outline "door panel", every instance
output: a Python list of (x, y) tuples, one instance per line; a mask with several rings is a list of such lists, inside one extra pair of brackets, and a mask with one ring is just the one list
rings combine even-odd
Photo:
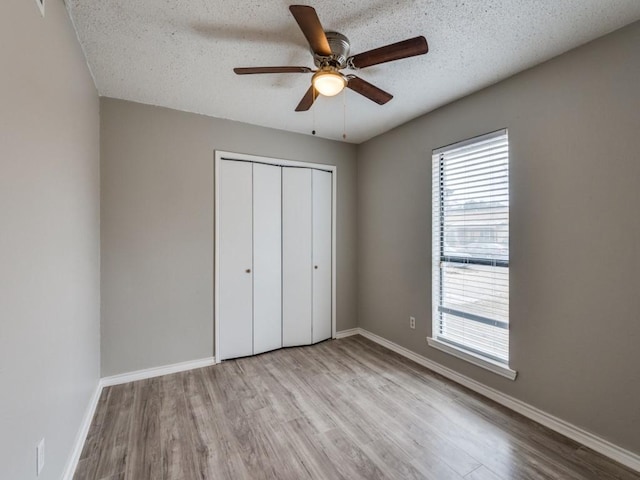
[(310, 169), (283, 167), (282, 171), (283, 251), (282, 265), (283, 269), (283, 346), (290, 346), (310, 344), (312, 339), (312, 229), (312, 175)]
[(312, 177), (313, 203), (313, 318), (312, 339), (313, 343), (331, 338), (332, 332), (332, 173), (324, 171), (313, 170)]
[(219, 193), (219, 274), (220, 284), (218, 289), (220, 298), (216, 299), (219, 303), (219, 329), (220, 339), (219, 346), (220, 352), (214, 352), (221, 360), (249, 355), (253, 354), (252, 269), (252, 236), (252, 163), (222, 160), (219, 166), (220, 179), (218, 183)]
[(281, 201), (282, 197), (281, 182), (281, 167), (254, 163), (253, 170), (253, 294), (254, 301), (253, 312), (253, 353), (256, 354), (282, 347), (282, 265), (281, 260), (282, 242)]

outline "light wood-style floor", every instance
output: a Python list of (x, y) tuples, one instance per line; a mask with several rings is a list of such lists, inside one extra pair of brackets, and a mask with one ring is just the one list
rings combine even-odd
[(491, 402), (362, 337), (356, 336), (307, 347), (285, 349), (254, 357), (225, 362), (215, 366), (104, 389), (74, 478), (103, 480), (192, 479), (405, 479), (464, 480), (557, 479), (640, 479), (639, 475), (549, 430)]

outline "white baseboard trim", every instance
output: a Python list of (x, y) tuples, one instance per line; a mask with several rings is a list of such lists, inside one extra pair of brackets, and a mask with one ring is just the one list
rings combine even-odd
[(184, 371), (210, 366), (215, 364), (215, 356), (202, 359), (189, 361), (158, 367), (152, 368), (101, 378), (98, 383), (87, 408), (73, 446), (72, 452), (67, 462), (64, 472), (62, 476), (62, 480), (72, 480), (80, 458), (103, 388), (107, 387)]
[(335, 337), (337, 339), (345, 338), (351, 336), (359, 334), (361, 334), (361, 329), (359, 328), (352, 328), (350, 329), (342, 330), (336, 332)]
[(102, 391), (102, 386), (99, 380), (90, 399), (74, 442), (72, 451), (67, 461), (67, 463), (62, 476), (62, 480), (72, 480), (84, 446), (85, 440), (89, 431)]
[(111, 376), (103, 377), (100, 382), (103, 387), (112, 386), (150, 378), (196, 369), (205, 367), (215, 365), (215, 357), (209, 357), (202, 359), (182, 362), (174, 364), (140, 370)]
[[(336, 332), (337, 339), (359, 334), (372, 341), (401, 355), (514, 411), (555, 431), (589, 448), (632, 469), (640, 472), (640, 455), (622, 448), (576, 426), (521, 401), (471, 379), (371, 332), (360, 327)], [(208, 366), (215, 364), (215, 357), (153, 368), (102, 378), (99, 382), (87, 408), (72, 451), (61, 480), (72, 480), (103, 388), (110, 386)]]
[(536, 422), (634, 470), (640, 472), (640, 455), (620, 447), (602, 438), (528, 404), (487, 386), (431, 360), (384, 338), (361, 328), (355, 333), (348, 333), (352, 335), (358, 333), (372, 341), (393, 351), (425, 367), (494, 401)]

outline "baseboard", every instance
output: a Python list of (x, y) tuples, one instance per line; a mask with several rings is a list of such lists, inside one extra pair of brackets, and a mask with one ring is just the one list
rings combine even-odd
[(72, 452), (68, 460), (63, 474), (61, 480), (72, 480), (84, 446), (103, 388), (107, 387), (179, 372), (210, 366), (215, 364), (215, 357), (209, 357), (207, 358), (136, 371), (102, 378), (99, 381), (88, 405), (79, 430), (75, 440)]
[(62, 480), (72, 480), (84, 446), (85, 441), (95, 413), (102, 391), (102, 386), (99, 380), (96, 386), (88, 405), (84, 415), (73, 445), (73, 449), (67, 463), (62, 476)]
[[(361, 328), (348, 330), (350, 336), (358, 333), (372, 341), (393, 351), (433, 371), (486, 397), (585, 446), (640, 473), (640, 455), (620, 447), (602, 438), (528, 404), (482, 384), (474, 380), (386, 339)], [(351, 333), (352, 330), (359, 330), (355, 333)]]
[(150, 378), (181, 372), (204, 367), (210, 366), (215, 364), (215, 357), (208, 357), (203, 359), (189, 361), (168, 365), (140, 370), (111, 376), (103, 377), (100, 382), (103, 387), (117, 385)]
[[(484, 396), (585, 446), (640, 473), (640, 455), (627, 450), (539, 409), (478, 382), (371, 332), (360, 327), (336, 332), (337, 339), (359, 334), (370, 340)], [(61, 480), (72, 480), (88, 432), (103, 388), (110, 386), (208, 366), (215, 364), (215, 357), (142, 370), (103, 378), (99, 382), (87, 408), (72, 451)]]
[(352, 328), (350, 329), (338, 331), (336, 332), (335, 337), (337, 339), (345, 338), (351, 336), (359, 334), (361, 334), (361, 329), (359, 328)]

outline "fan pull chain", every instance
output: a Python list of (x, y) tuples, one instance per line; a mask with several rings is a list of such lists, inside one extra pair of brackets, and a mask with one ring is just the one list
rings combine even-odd
[(343, 89), (343, 133), (342, 137), (345, 141), (347, 137), (346, 132), (346, 89)]
[[(312, 108), (312, 135), (316, 136), (316, 123), (315, 108)], [(315, 102), (316, 98), (316, 91), (314, 87), (312, 90), (312, 99), (313, 97), (312, 106)]]

